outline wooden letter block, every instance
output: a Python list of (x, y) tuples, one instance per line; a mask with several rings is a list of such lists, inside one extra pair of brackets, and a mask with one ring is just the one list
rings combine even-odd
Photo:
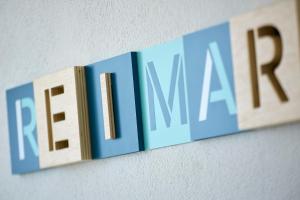
[(278, 124), (300, 120), (300, 51), (299, 47), (300, 43), (299, 20), (299, 4), (297, 0), (290, 0), (277, 3), (250, 13), (233, 18), (230, 22), (232, 47), (233, 52), (234, 74), (237, 101), (239, 125), (240, 129), (248, 129)]
[(50, 75), (48, 75), (34, 81), (34, 92), (36, 103), (37, 126), (40, 157), (40, 166), (43, 168), (71, 163), (92, 158), (91, 157), (89, 139), (89, 134), (88, 117), (86, 97), (85, 78), (84, 67), (72, 67)]
[(12, 173), (15, 174), (25, 173), (39, 170), (39, 156), (37, 140), (36, 121), (36, 116), (34, 99), (33, 90), (33, 83), (29, 83), (7, 90), (6, 94), (7, 100), (7, 106), (9, 126), (9, 135), (11, 158), (11, 163)]

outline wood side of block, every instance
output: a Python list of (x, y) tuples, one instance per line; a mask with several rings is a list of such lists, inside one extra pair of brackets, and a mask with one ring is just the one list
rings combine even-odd
[(102, 105), (103, 112), (104, 126), (104, 132), (105, 140), (114, 139), (116, 138), (115, 131), (114, 115), (113, 108), (112, 94), (111, 81), (111, 74), (109, 73), (101, 73), (100, 76), (101, 93)]

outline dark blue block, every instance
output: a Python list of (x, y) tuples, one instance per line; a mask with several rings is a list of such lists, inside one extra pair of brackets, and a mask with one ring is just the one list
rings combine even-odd
[[(89, 115), (92, 152), (92, 156), (94, 159), (115, 156), (139, 151), (143, 149), (142, 125), (141, 118), (139, 95), (138, 80), (137, 70), (136, 53), (128, 53), (106, 60), (102, 61), (86, 66), (85, 70), (86, 74), (87, 88)], [(113, 105), (116, 135), (116, 139), (106, 140), (104, 136), (103, 115), (101, 94), (100, 77), (100, 73), (112, 73), (112, 87)]]
[(229, 26), (228, 22), (220, 25), (200, 31), (184, 36), (184, 47), (186, 66), (186, 70), (188, 89), (189, 112), (191, 135), (193, 140), (218, 136), (238, 132), (236, 104), (234, 89), (232, 59)]
[(9, 126), (9, 137), (10, 143), (11, 161), (12, 173), (17, 174), (35, 171), (39, 170), (39, 161), (37, 140), (36, 125), (35, 107), (34, 103), (33, 86), (32, 82), (24, 85), (14, 88), (7, 90), (6, 94)]

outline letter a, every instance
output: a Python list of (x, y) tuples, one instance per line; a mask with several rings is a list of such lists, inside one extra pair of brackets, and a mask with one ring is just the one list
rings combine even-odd
[[(207, 50), (205, 68), (204, 74), (202, 94), (201, 98), (199, 116), (199, 121), (205, 121), (207, 118), (208, 103), (218, 102), (221, 101), (225, 101), (228, 111), (230, 115), (236, 114), (236, 106), (234, 100), (233, 93), (230, 86), (225, 70), (223, 62), (220, 54), (218, 46), (216, 42), (209, 43), (209, 49)], [(217, 73), (221, 86), (221, 90), (212, 91), (210, 92), (210, 84), (211, 80), (212, 68), (213, 64), (212, 59), (214, 61)], [(210, 93), (210, 97), (209, 94)]]

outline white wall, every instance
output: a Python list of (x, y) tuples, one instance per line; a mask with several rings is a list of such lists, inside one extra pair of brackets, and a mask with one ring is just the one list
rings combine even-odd
[(231, 17), (269, 3), (272, 0), (223, 0), (170, 0), (164, 1), (152, 0), (134, 1), (130, 0), (102, 1), (32, 1), (0, 0), (0, 116), (0, 199), (150, 199), (247, 199), (251, 200), (270, 199), (275, 200), (300, 199), (300, 124), (288, 125), (207, 140), (102, 160), (98, 160), (57, 168), (20, 176), (11, 176), (5, 96), (5, 89), (34, 79), (42, 75), (70, 66), (87, 64), (132, 50), (137, 50), (172, 39), (193, 31), (225, 21)]

